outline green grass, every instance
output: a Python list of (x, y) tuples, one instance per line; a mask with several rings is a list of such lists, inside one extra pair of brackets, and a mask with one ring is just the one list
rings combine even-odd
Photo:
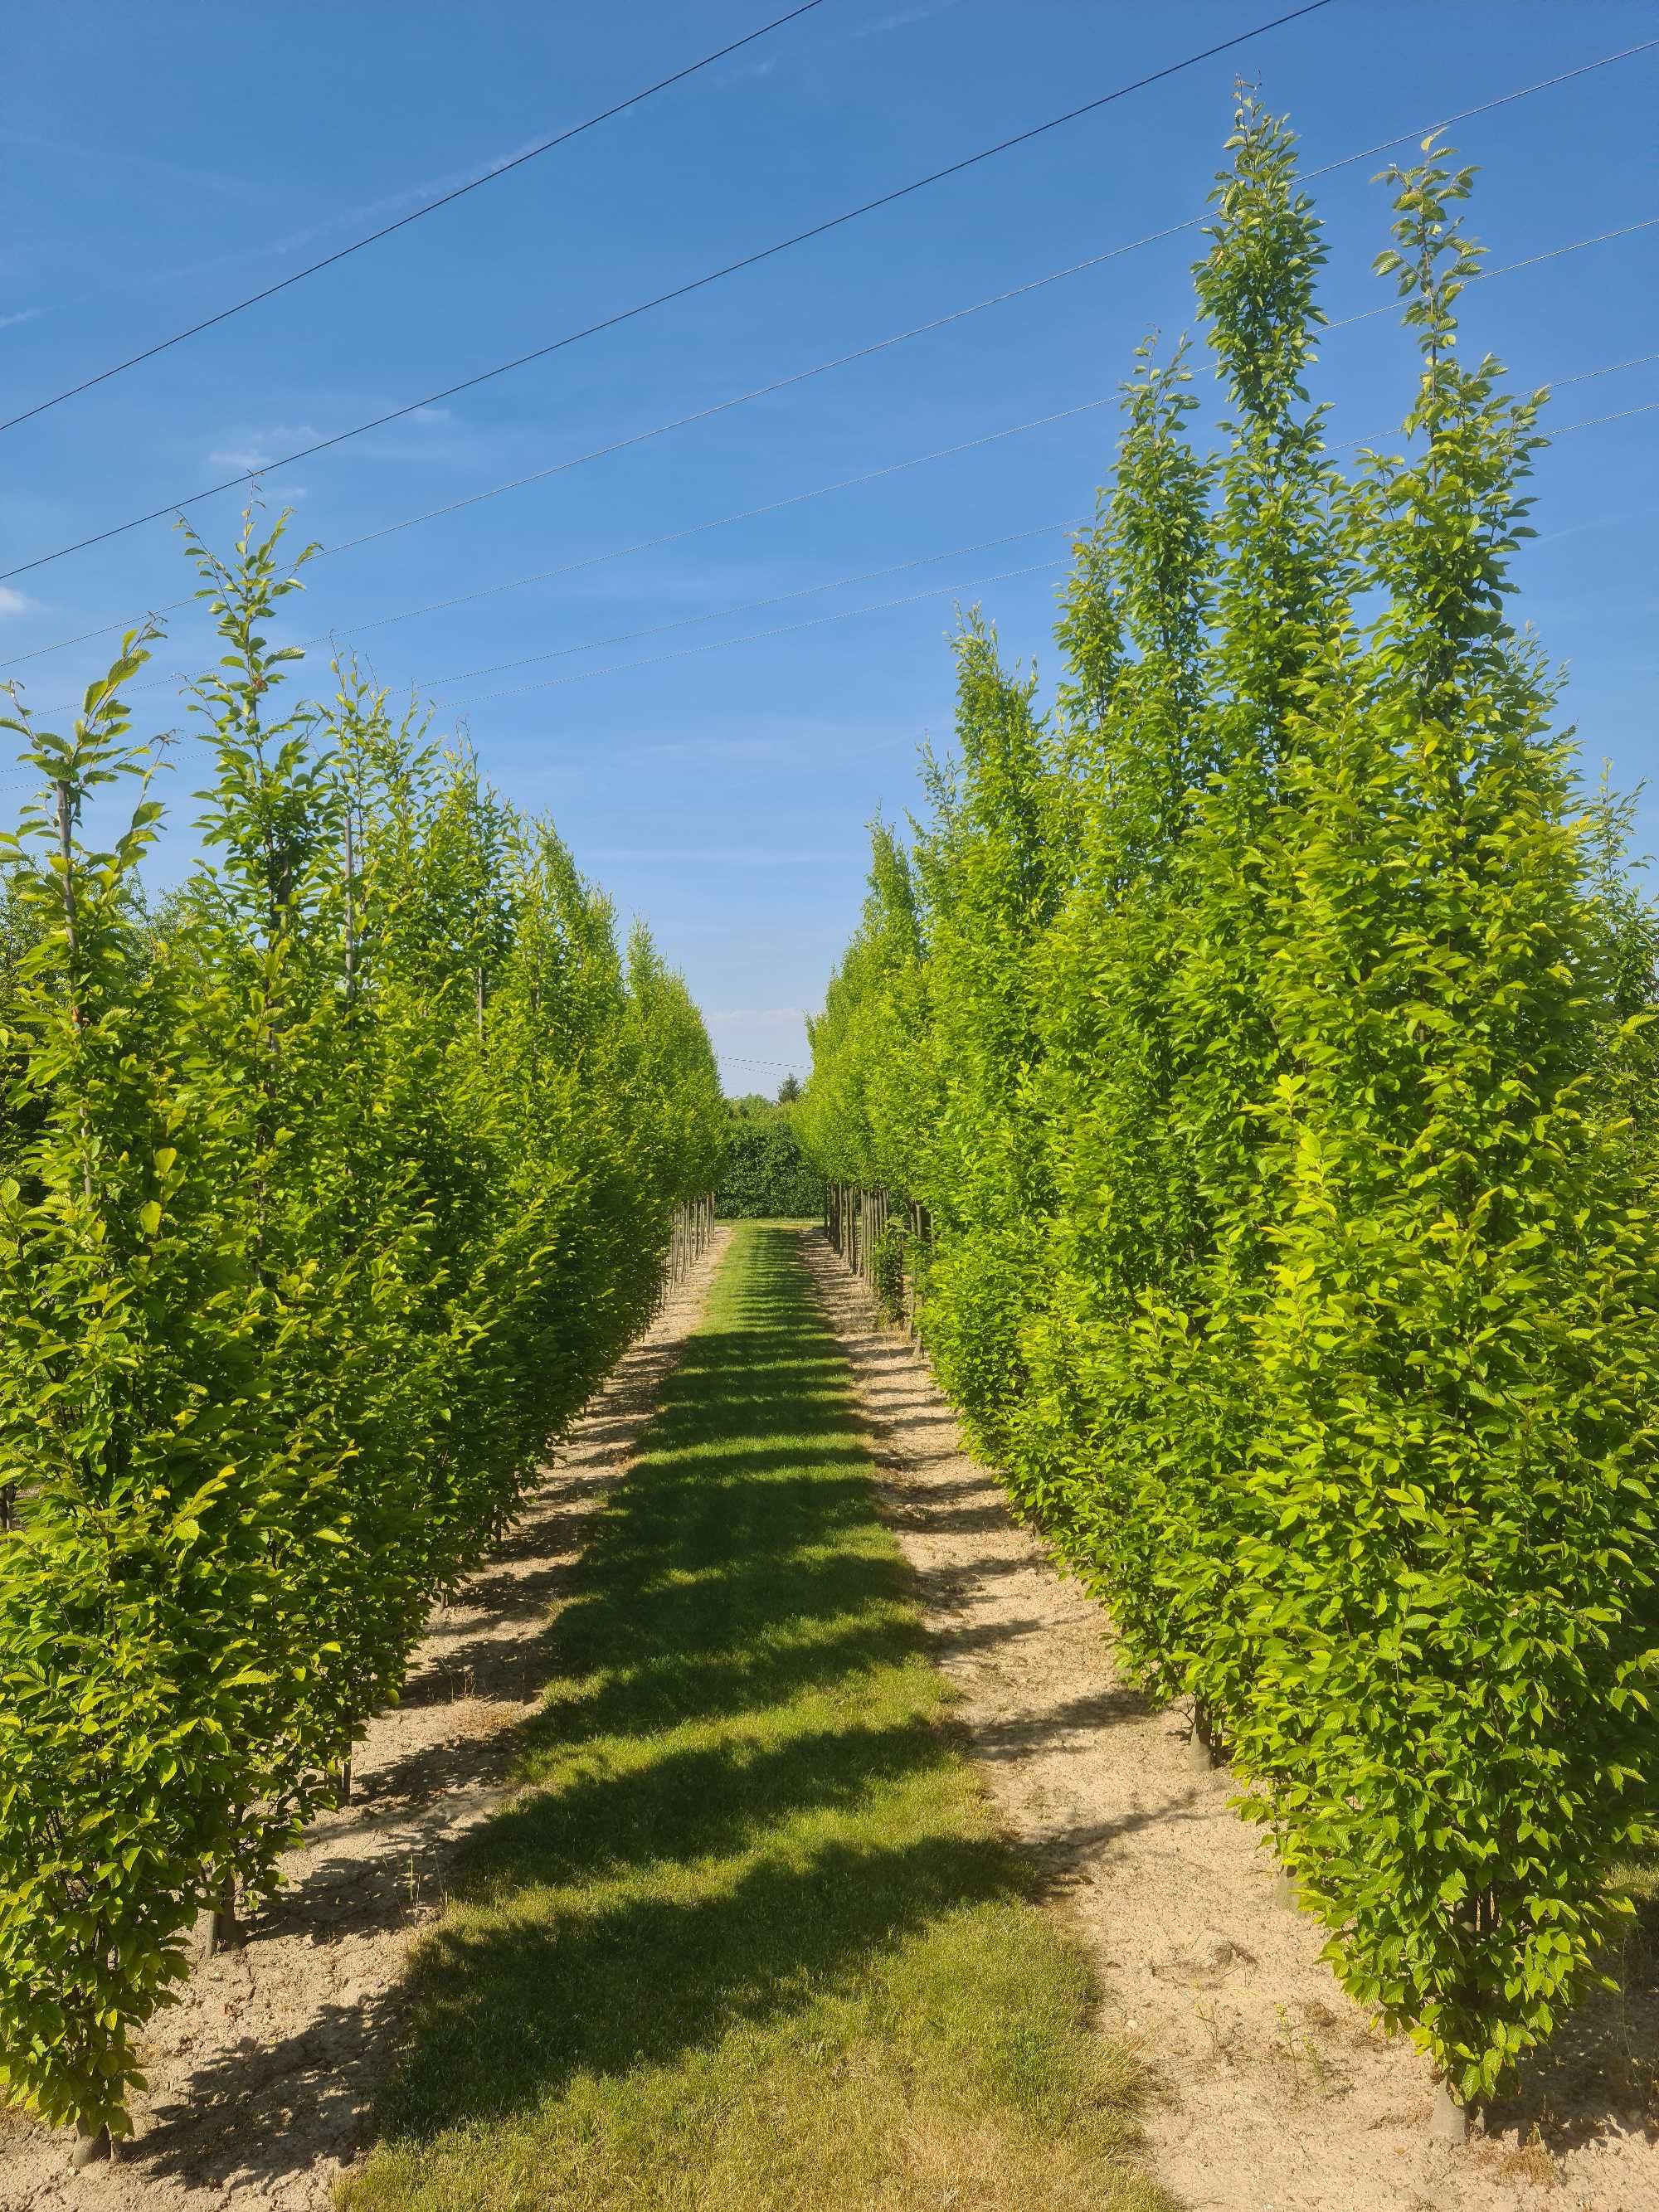
[(1035, 1901), (1022, 1861), (996, 1833), (974, 1775), (939, 1727), (947, 1705), (895, 1546), (876, 1517), (872, 1470), (853, 1423), (847, 1367), (813, 1304), (793, 1231), (742, 1224), (722, 1266), (706, 1323), (671, 1382), (636, 1466), (597, 1524), (574, 1592), (550, 1628), (558, 1682), (526, 1749), (526, 1796), (475, 1834), (449, 1909), (411, 1962), (410, 2033), (380, 2113), (384, 2141), (342, 2192), (352, 2212), (375, 2208), (675, 2208), (677, 2212), (922, 2212), (1149, 2210), (1163, 2203), (1133, 2166), (1133, 2066), (1092, 2029), (1091, 1976), (1079, 1948)]

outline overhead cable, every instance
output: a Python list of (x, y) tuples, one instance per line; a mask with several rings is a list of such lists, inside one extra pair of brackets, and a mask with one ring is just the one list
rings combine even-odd
[[(598, 669), (587, 669), (489, 694), (460, 703), (454, 711), (460, 714), (481, 704), (650, 666), (737, 645), (748, 644), (838, 621), (912, 605), (930, 598), (983, 588), (989, 584), (1041, 573), (1054, 573), (1066, 567), (1062, 561), (1033, 564), (960, 585), (941, 586), (858, 608), (844, 610), (729, 639), (714, 641)], [(1566, 425), (1551, 434), (1555, 438), (1659, 409), (1659, 400), (1637, 407)]]
[(820, 6), (823, 0), (802, 0), (802, 4), (593, 115), (503, 161), (397, 219), (125, 359), (0, 422), (0, 434), (11, 429), (225, 322), (411, 225), (684, 81)]
[(981, 589), (988, 585), (1040, 573), (1053, 573), (1065, 566), (1064, 562), (1051, 561), (1028, 565), (966, 582), (938, 586), (865, 606), (837, 611), (731, 639), (713, 641), (597, 669), (584, 670), (489, 694), (465, 703), (457, 712), (497, 700), (550, 689), (719, 650), (724, 647), (750, 643), (844, 620), (916, 604), (925, 599)]
[[(1478, 269), (1467, 281), (1471, 283), (1488, 280), (1550, 262), (1588, 247), (1609, 242), (1659, 225), (1659, 216), (1652, 216), (1496, 267)], [(1325, 325), (1328, 330), (1341, 329), (1396, 309), (1397, 301), (1390, 301)]]
[(728, 607), (678, 617), (672, 621), (485, 665), (442, 678), (417, 680), (413, 688), (422, 694), (554, 659), (665, 634), (706, 621), (726, 619), (927, 565), (1044, 535), (1085, 526), (1080, 518), (1033, 526), (987, 540), (906, 560)]
[[(297, 642), (302, 652), (358, 638), (371, 630), (439, 612), (644, 551), (652, 550), (712, 530), (746, 521), (943, 459), (951, 458), (1009, 437), (1114, 404), (1120, 394), (1113, 392), (940, 449), (907, 459), (726, 516), (712, 518), (647, 540), (605, 550), (434, 602), (429, 602), (341, 628), (339, 624)], [(623, 633), (526, 658), (526, 661), (549, 659), (625, 641), (629, 638), (758, 609), (792, 598), (869, 580), (878, 574), (893, 573), (892, 568), (866, 572), (710, 614), (690, 615), (651, 630)], [(1550, 392), (1659, 361), (1658, 351), (1543, 380), (1543, 388)], [(160, 688), (186, 679), (186, 672), (173, 669), (141, 679), (126, 688), (132, 692)], [(466, 672), (464, 675), (418, 684), (416, 689), (435, 689), (526, 662), (497, 664), (495, 668)], [(1010, 540), (1000, 538), (924, 559), (944, 558)], [(1565, 435), (1569, 430), (1594, 426), (1587, 421), (1550, 432), (1551, 436)], [(1594, 423), (1620, 419), (1624, 412), (1644, 412), (1639, 408), (1594, 419)], [(18, 663), (59, 648), (50, 646), (18, 658)], [(73, 702), (64, 702), (46, 712), (72, 711)], [(1037, 529), (1060, 529), (1077, 526), (1057, 522)], [(62, 643), (75, 643), (103, 632), (91, 632)], [(921, 564), (917, 561), (894, 564), (897, 568)], [(1351, 447), (1364, 442), (1357, 439), (1344, 441)], [(189, 599), (176, 604), (191, 605)]]
[[(1054, 573), (1066, 566), (1062, 561), (1032, 564), (963, 584), (941, 586), (925, 592), (905, 595), (864, 607), (837, 611), (799, 623), (781, 625), (733, 638), (714, 641), (599, 669), (579, 671), (568, 675), (503, 690), (473, 701), (460, 702), (455, 710), (459, 715), (475, 706), (596, 678), (625, 672), (731, 647), (761, 641), (836, 621), (888, 611), (915, 604), (930, 598), (985, 587), (989, 584), (1041, 573)], [(1562, 426), (1550, 433), (1553, 439), (1659, 410), (1659, 399)], [(1012, 538), (983, 542), (981, 547), (956, 549), (951, 552), (925, 556), (895, 565), (898, 568), (914, 568), (934, 560), (954, 557), (960, 553), (1056, 530), (1081, 526), (1074, 523), (1056, 523), (1012, 534)], [(890, 568), (838, 579), (781, 597), (792, 598), (840, 588), (877, 574), (896, 572)], [(580, 651), (601, 649), (604, 645), (623, 641), (613, 638), (589, 641), (532, 659), (562, 658)], [(1653, 357), (1643, 356), (1635, 362), (1608, 365), (1604, 368), (1581, 372), (1577, 377), (1559, 380), (1561, 384), (1589, 379)], [(750, 610), (740, 607), (725, 609), (707, 616), (684, 617), (684, 622), (659, 626), (663, 629), (677, 628), (698, 620), (730, 618), (734, 614)], [(25, 778), (10, 778), (0, 783), (0, 789), (15, 787), (31, 780)], [(764, 601), (751, 603), (751, 607), (779, 602)], [(630, 635), (643, 635), (653, 633), (641, 632)], [(135, 684), (128, 690), (144, 688)], [(460, 677), (449, 681), (467, 680)]]
[[(866, 358), (1200, 226), (1209, 218), (1207, 210), (896, 334), (642, 431), (319, 550), (317, 559), (331, 558), (581, 467)], [(1657, 38), (1597, 58), (1455, 112), (1433, 129), (1444, 130), (1659, 47)], [(1419, 125), (1326, 162), (1305, 175), (1311, 181), (1426, 135)], [(126, 629), (140, 617), (131, 615), (0, 662), (9, 667)], [(191, 605), (193, 593), (144, 611), (152, 618)], [(1534, 259), (1551, 258), (1619, 234), (1601, 234), (1594, 240), (1576, 241)], [(1377, 308), (1326, 327), (1337, 328), (1382, 310)], [(258, 483), (259, 472), (230, 481)], [(1490, 270), (1487, 277), (1507, 272)], [(272, 461), (267, 470), (286, 465)]]
[(768, 246), (528, 351), (265, 464), (261, 470), (246, 471), (0, 572), (0, 581), (26, 574), (224, 492), (250, 483), (260, 474), (296, 464), (409, 416), (719, 283), (1012, 149), (1263, 34), (1333, 4), (1333, 0), (1304, 0), (1304, 4), (1188, 56)]
[[(452, 597), (342, 627), (337, 625), (301, 643), (305, 650), (343, 638), (355, 639), (375, 629), (443, 611), (641, 552), (650, 551), (713, 530), (751, 520), (848, 489), (858, 487), (940, 459), (949, 459), (1118, 403), (1121, 394), (1115, 392), (957, 444), (907, 459), (729, 515), (709, 519), (649, 539), (596, 553)], [(1544, 387), (1552, 392), (1659, 360), (1659, 351), (1547, 380)]]

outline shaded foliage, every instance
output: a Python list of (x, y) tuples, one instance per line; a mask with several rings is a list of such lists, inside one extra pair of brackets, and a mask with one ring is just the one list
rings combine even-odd
[(804, 1153), (791, 1105), (751, 1096), (728, 1102), (728, 1121), (715, 1194), (716, 1213), (720, 1218), (774, 1219), (815, 1218), (823, 1212), (823, 1177)]

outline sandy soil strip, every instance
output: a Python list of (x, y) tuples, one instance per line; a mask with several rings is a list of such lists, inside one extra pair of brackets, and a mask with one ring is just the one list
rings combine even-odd
[(447, 1865), (457, 1839), (506, 1801), (520, 1725), (539, 1707), (546, 1662), (542, 1626), (580, 1549), (588, 1518), (623, 1474), (666, 1376), (698, 1319), (728, 1231), (720, 1231), (691, 1276), (628, 1352), (556, 1455), (523, 1515), (453, 1606), (438, 1609), (414, 1658), (404, 1702), (373, 1722), (356, 1754), (352, 1805), (321, 1817), (285, 1863), (287, 1887), (251, 1926), (244, 1949), (201, 1963), (179, 2004), (156, 2017), (145, 2053), (151, 2087), (135, 2109), (136, 2131), (114, 2163), (70, 2174), (68, 2136), (0, 2117), (0, 2212), (203, 2212), (209, 2203), (270, 2204), (301, 2212), (327, 2206), (336, 2177), (367, 2142), (369, 2104), (392, 2048), (401, 1964), (412, 1939), (443, 1905)]
[(807, 1260), (852, 1363), (897, 1537), (915, 1572), (941, 1665), (961, 1695), (959, 1716), (996, 1806), (1091, 1947), (1102, 1979), (1104, 2027), (1139, 2040), (1155, 2089), (1146, 2123), (1153, 2171), (1193, 2212), (1659, 2212), (1659, 1973), (1652, 1954), (1632, 1951), (1626, 1996), (1595, 2002), (1563, 2031), (1554, 2056), (1467, 2149), (1436, 2146), (1427, 2138), (1430, 2076), (1409, 2048), (1378, 2039), (1319, 1960), (1320, 1934), (1304, 1917), (1274, 1902), (1273, 1874), (1252, 1830), (1230, 1812), (1227, 1774), (1191, 1771), (1181, 1716), (1155, 1709), (1126, 1685), (1114, 1665), (1109, 1620), (1009, 1515), (995, 1479), (969, 1458), (923, 1357), (901, 1334), (877, 1327), (866, 1293), (816, 1231), (806, 1240)]

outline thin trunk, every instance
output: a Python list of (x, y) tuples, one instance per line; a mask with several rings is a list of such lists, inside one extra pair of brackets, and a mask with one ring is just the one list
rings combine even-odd
[(237, 1918), (235, 1880), (233, 1873), (227, 1873), (221, 1882), (216, 1904), (210, 1911), (204, 1950), (204, 1957), (211, 1958), (220, 1952), (240, 1948), (241, 1935)]

